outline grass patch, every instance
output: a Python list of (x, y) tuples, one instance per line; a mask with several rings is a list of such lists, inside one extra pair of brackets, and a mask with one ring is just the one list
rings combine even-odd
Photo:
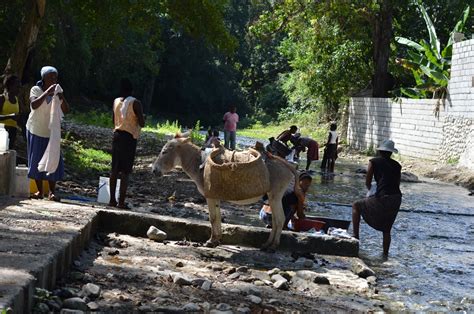
[(68, 166), (75, 172), (90, 177), (95, 177), (99, 174), (107, 173), (110, 171), (111, 161), (111, 154), (107, 153), (103, 151), (90, 148), (85, 148), (80, 141), (68, 140), (64, 140), (63, 151), (65, 160)]
[(113, 128), (112, 115), (113, 114), (97, 110), (93, 110), (86, 112), (72, 112), (68, 114), (68, 118), (77, 123), (96, 126), (107, 128)]

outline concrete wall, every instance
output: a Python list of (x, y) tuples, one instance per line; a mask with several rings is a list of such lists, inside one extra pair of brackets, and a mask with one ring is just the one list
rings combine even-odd
[[(400, 99), (396, 102), (390, 99), (376, 98), (352, 98), (349, 107), (349, 117), (347, 137), (348, 142), (352, 147), (362, 150), (374, 148), (383, 140), (387, 138), (394, 140), (402, 156), (419, 157), (433, 160), (454, 161), (458, 160), (460, 165), (474, 169), (474, 39), (454, 44), (452, 62), (451, 77), (448, 88), (448, 98), (444, 101), (433, 99)], [(439, 106), (439, 113), (435, 116), (435, 110)]]

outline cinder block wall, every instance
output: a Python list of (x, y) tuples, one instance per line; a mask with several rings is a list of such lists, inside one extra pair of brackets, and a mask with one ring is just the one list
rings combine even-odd
[(424, 99), (420, 100), (410, 99), (402, 99), (398, 102), (395, 102), (390, 99), (376, 98), (352, 98), (350, 102), (349, 109), (348, 141), (351, 146), (358, 149), (363, 150), (374, 148), (380, 144), (384, 139), (390, 139), (394, 140), (399, 151), (402, 156), (418, 157), (430, 159), (437, 159), (439, 154), (438, 149), (443, 140), (443, 135), (442, 131), (445, 113), (441, 111), (438, 117), (435, 116), (434, 110), (439, 100), (434, 100)]
[[(349, 105), (349, 115), (347, 139), (349, 144), (353, 147), (362, 150), (374, 148), (384, 139), (389, 138), (395, 141), (402, 155), (406, 156), (424, 158), (434, 160), (453, 161), (458, 160), (461, 165), (474, 169), (474, 53), (474, 39), (454, 44), (452, 62), (451, 77), (448, 88), (448, 97), (443, 104), (437, 99), (407, 99), (403, 98), (396, 102), (390, 99), (376, 98), (352, 98)], [(434, 110), (439, 105), (439, 113), (435, 115)]]

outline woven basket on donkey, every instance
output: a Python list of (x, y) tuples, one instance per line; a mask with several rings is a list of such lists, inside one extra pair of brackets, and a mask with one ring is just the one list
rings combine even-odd
[(252, 149), (242, 152), (236, 152), (220, 149), (215, 149), (207, 158), (204, 169), (204, 194), (206, 198), (210, 198), (235, 201), (244, 200), (260, 196), (268, 192), (270, 186), (269, 173), (260, 153)]

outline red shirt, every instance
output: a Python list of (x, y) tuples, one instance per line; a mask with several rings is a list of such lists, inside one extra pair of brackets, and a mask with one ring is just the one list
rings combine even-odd
[(239, 117), (237, 113), (226, 112), (223, 117), (224, 123), (224, 130), (229, 131), (236, 131), (237, 125), (237, 124), (239, 121)]

